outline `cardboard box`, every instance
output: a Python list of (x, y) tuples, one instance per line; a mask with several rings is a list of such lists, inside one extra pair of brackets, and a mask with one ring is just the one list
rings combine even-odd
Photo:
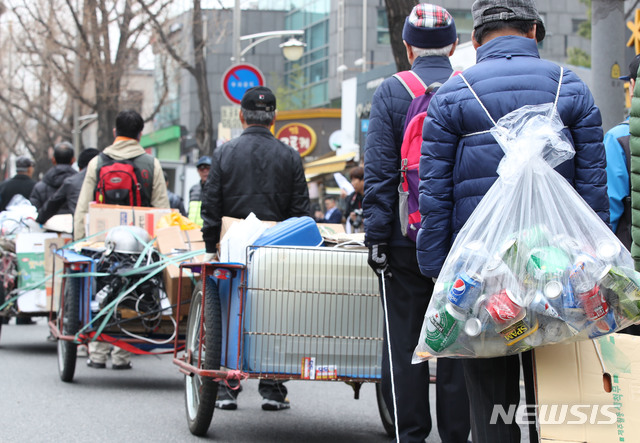
[[(640, 434), (640, 345), (640, 337), (615, 333), (598, 339), (543, 347), (534, 351), (538, 421), (540, 425), (539, 435), (542, 442), (584, 442), (613, 443), (638, 441)], [(610, 389), (603, 375), (603, 371), (610, 376)], [(566, 411), (565, 419), (560, 420), (563, 407)], [(551, 405), (557, 405), (555, 413)]]
[(44, 282), (39, 286), (21, 294), (17, 302), (19, 310), (25, 312), (48, 312), (50, 303), (47, 303), (45, 284), (44, 280), (46, 276), (45, 271), (45, 241), (50, 238), (58, 238), (58, 233), (19, 233), (16, 237), (16, 250), (18, 277), (18, 288), (24, 288), (40, 281)]
[[(175, 209), (163, 208), (136, 207), (101, 204), (93, 202), (89, 204), (87, 237), (107, 230), (120, 225), (127, 225), (138, 226), (144, 229), (149, 233), (151, 237), (155, 237), (155, 225), (160, 218), (165, 215), (176, 211)], [(107, 234), (104, 233), (91, 239), (95, 241), (103, 241)]]
[[(55, 254), (56, 250), (61, 248), (66, 244), (72, 240), (71, 235), (65, 234), (59, 234), (59, 236), (45, 239), (44, 248), (44, 257), (45, 275), (51, 278), (54, 268), (56, 273), (63, 271), (63, 262), (62, 258)], [(59, 274), (55, 279), (49, 278), (45, 284), (45, 289), (47, 300), (47, 310), (57, 309), (59, 296), (61, 292), (62, 277)], [(55, 283), (55, 289), (53, 286)]]
[[(156, 237), (158, 249), (160, 253), (168, 257), (174, 256), (189, 251), (204, 250), (204, 242), (202, 242), (202, 235), (200, 229), (192, 230), (182, 230), (176, 225), (156, 230)], [(179, 263), (167, 265), (163, 272), (165, 288), (169, 299), (172, 304), (177, 303), (179, 279)], [(193, 287), (190, 271), (186, 269), (183, 271), (182, 292), (183, 301), (190, 300)], [(189, 307), (189, 303), (183, 303), (178, 311), (180, 316), (184, 316), (188, 315)], [(199, 262), (202, 258), (199, 256), (189, 260), (192, 262)]]

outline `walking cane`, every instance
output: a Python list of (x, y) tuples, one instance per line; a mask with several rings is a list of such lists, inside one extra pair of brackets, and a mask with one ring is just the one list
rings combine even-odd
[(392, 355), (388, 315), (386, 296), (386, 290), (385, 273), (384, 270), (381, 274), (382, 288), (382, 295), (384, 308), (385, 322), (385, 326), (387, 337), (387, 348), (389, 361), (391, 380), (391, 386), (393, 402), (394, 420), (394, 424), (396, 436), (396, 441), (400, 443), (398, 421), (396, 396)]

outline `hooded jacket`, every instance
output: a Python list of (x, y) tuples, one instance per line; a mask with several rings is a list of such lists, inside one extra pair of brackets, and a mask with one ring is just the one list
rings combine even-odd
[[(485, 194), (497, 179), (497, 167), (504, 153), (488, 130), (494, 125), (459, 75), (448, 80), (433, 97), (424, 123), (420, 167), (420, 209), (422, 220), (417, 242), (419, 264), (423, 274), (430, 277), (438, 275), (455, 237)], [(540, 60), (536, 43), (533, 39), (515, 36), (503, 36), (491, 40), (479, 47), (477, 53), (477, 64), (463, 73), (492, 117), (496, 121), (506, 114), (523, 106), (553, 102), (559, 85), (560, 67), (550, 61)], [(600, 113), (587, 86), (572, 71), (564, 70), (557, 108), (565, 126), (564, 133), (575, 148), (575, 156), (555, 168), (576, 190), (606, 224), (609, 220), (609, 205), (607, 193), (603, 136)]]
[[(95, 190), (97, 182), (97, 175), (98, 163), (100, 156), (98, 155), (91, 160), (87, 166), (86, 171), (86, 175), (80, 193), (74, 215), (74, 239), (77, 240), (85, 237), (85, 217), (88, 212), (89, 207), (89, 203), (95, 200)], [(136, 139), (119, 137), (114, 144), (104, 149), (103, 153), (115, 160), (121, 160), (132, 159), (143, 154), (147, 155)], [(169, 203), (166, 185), (161, 164), (158, 160), (154, 158), (154, 166), (151, 197), (151, 206), (158, 208), (170, 208)]]
[[(29, 199), (34, 206), (39, 210), (45, 203), (61, 186), (64, 180), (68, 177), (77, 174), (77, 171), (70, 165), (55, 165), (46, 172), (42, 180), (36, 183), (30, 195)], [(72, 208), (66, 205), (59, 210), (59, 214), (67, 214), (72, 213)]]
[(283, 221), (289, 217), (310, 216), (310, 202), (301, 157), (297, 151), (275, 138), (268, 128), (260, 126), (249, 126), (236, 138), (219, 147), (214, 151), (211, 169), (203, 189), (201, 214), (203, 222), (202, 230), (207, 252), (216, 252), (220, 234), (222, 216), (245, 218), (253, 212), (258, 219), (266, 221)]
[(632, 220), (631, 232), (632, 240), (631, 253), (635, 263), (636, 270), (640, 272), (640, 81), (636, 81), (632, 100), (629, 126), (630, 134), (630, 149), (631, 157), (630, 161), (631, 201), (631, 222)]
[[(415, 247), (415, 243), (402, 235), (398, 213), (398, 187), (400, 180), (401, 149), (405, 119), (412, 97), (397, 78), (389, 77), (377, 88), (372, 101), (371, 112), (364, 153), (365, 157), (364, 196), (363, 205), (365, 236), (368, 244), (385, 242), (394, 246)], [(428, 85), (437, 82), (443, 83), (449, 78), (453, 71), (448, 57), (440, 56), (417, 57), (412, 66), (412, 70)]]

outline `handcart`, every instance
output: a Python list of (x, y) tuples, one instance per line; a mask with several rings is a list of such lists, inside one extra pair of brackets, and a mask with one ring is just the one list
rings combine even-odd
[[(184, 352), (176, 340), (173, 361), (185, 375), (185, 399), (187, 420), (191, 434), (205, 435), (213, 417), (219, 381), (252, 378), (290, 380), (344, 381), (352, 386), (357, 400), (362, 382), (375, 382), (379, 413), (386, 432), (393, 436), (394, 425), (381, 394), (380, 383), (383, 346), (383, 314), (377, 278), (367, 265), (365, 250), (344, 248), (263, 246), (247, 248), (247, 265), (239, 263), (219, 263), (181, 264), (181, 273), (188, 269), (200, 273), (201, 279), (192, 295)], [(178, 304), (184, 294), (178, 293)]]
[[(60, 379), (65, 382), (71, 382), (74, 376), (77, 356), (77, 346), (95, 340), (109, 343), (137, 354), (172, 353), (174, 346), (180, 347), (184, 346), (184, 330), (179, 329), (177, 323), (180, 310), (162, 303), (151, 303), (148, 299), (152, 293), (162, 294), (164, 290), (160, 279), (163, 261), (157, 261), (153, 267), (140, 265), (133, 270), (116, 275), (118, 281), (129, 282), (130, 286), (117, 289), (123, 295), (134, 294), (134, 305), (121, 295), (104, 308), (97, 305), (101, 290), (103, 294), (109, 286), (103, 286), (98, 290), (100, 278), (106, 277), (97, 271), (99, 253), (83, 250), (79, 253), (69, 249), (60, 249), (55, 252), (62, 260), (62, 277), (59, 284), (53, 283), (54, 291), (58, 296), (57, 312), (50, 315), (49, 327), (58, 344), (58, 364)], [(133, 278), (137, 270), (139, 275)], [(148, 285), (137, 287), (142, 283)]]

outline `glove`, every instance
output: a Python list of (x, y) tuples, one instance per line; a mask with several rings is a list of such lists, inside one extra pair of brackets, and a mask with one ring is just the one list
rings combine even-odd
[(205, 263), (213, 262), (218, 260), (217, 256), (217, 252), (210, 253), (208, 252), (204, 254), (203, 259), (202, 261)]
[(389, 248), (387, 243), (379, 243), (377, 244), (373, 244), (369, 246), (368, 261), (369, 266), (378, 274), (380, 275), (384, 273), (385, 277), (391, 277), (391, 273), (388, 268), (388, 260)]

